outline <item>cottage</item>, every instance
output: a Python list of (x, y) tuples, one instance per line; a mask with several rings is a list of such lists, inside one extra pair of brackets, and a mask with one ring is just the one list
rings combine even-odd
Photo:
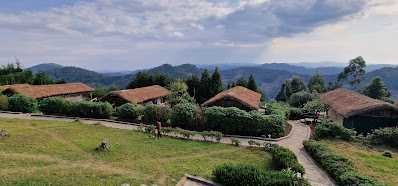
[(170, 91), (158, 85), (154, 85), (152, 86), (140, 88), (123, 90), (117, 91), (113, 91), (109, 93), (103, 97), (98, 100), (104, 102), (106, 102), (105, 101), (116, 105), (114, 106), (119, 106), (124, 104), (127, 103), (132, 103), (139, 104), (144, 106), (148, 104), (163, 104), (164, 102), (164, 97), (168, 95)]
[(94, 89), (82, 83), (69, 83), (65, 84), (60, 84), (42, 85), (38, 85), (20, 84), (1, 86), (0, 90), (6, 88), (2, 93), (6, 95), (11, 96), (15, 94), (23, 94), (27, 96), (32, 97), (39, 100), (49, 97), (61, 97), (70, 100), (84, 100), (82, 94), (86, 93), (90, 93), (94, 91)]
[(398, 107), (386, 102), (379, 100), (373, 99), (353, 91), (348, 90), (343, 88), (340, 88), (320, 95), (321, 99), (325, 102), (328, 108), (327, 114), (332, 120), (340, 123), (347, 128), (353, 128), (359, 133), (366, 133), (371, 132), (371, 129), (376, 129), (382, 127), (390, 127), (397, 126), (398, 118)]
[(246, 88), (241, 86), (237, 86), (237, 87), (232, 88), (222, 92), (218, 94), (201, 105), (204, 107), (216, 106), (227, 107), (235, 107), (248, 111), (255, 110), (259, 110), (259, 106), (261, 97), (261, 94), (258, 93)]

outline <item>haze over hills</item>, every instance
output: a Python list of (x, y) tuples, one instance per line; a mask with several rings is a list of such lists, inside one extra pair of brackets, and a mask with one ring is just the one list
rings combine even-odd
[[(298, 77), (304, 81), (307, 82), (310, 76), (317, 71), (317, 70), (325, 75), (326, 82), (337, 80), (337, 74), (343, 70), (343, 68), (335, 67), (308, 68), (300, 66), (295, 66), (290, 64), (278, 63), (274, 63), (270, 64), (267, 64), (252, 66), (245, 65), (232, 68), (228, 65), (223, 68), (219, 68), (225, 87), (227, 83), (236, 82), (237, 78), (244, 77), (246, 80), (252, 73), (255, 78), (258, 85), (268, 99), (274, 98), (279, 90), (282, 83), (287, 79)], [(131, 74), (115, 73), (111, 75), (96, 72), (76, 67), (64, 67), (60, 65), (52, 64), (41, 64), (31, 68), (36, 69), (41, 69), (45, 71), (48, 76), (54, 79), (64, 78), (69, 82), (82, 82), (92, 87), (101, 86), (110, 86), (114, 84), (123, 89), (130, 81), (134, 79), (135, 74)], [(365, 77), (365, 81), (359, 86), (362, 86), (370, 82), (375, 76), (380, 76), (388, 88), (394, 95), (398, 94), (398, 67), (385, 67), (372, 71), (368, 71)], [(146, 70), (153, 75), (157, 72), (162, 73), (166, 73), (174, 78), (187, 77), (194, 74), (201, 75), (204, 69), (191, 64), (186, 64), (175, 66), (168, 64), (163, 64), (163, 65)], [(209, 68), (210, 73), (214, 72), (214, 68)], [(383, 65), (377, 66), (369, 65), (371, 67), (379, 67)], [(132, 72), (138, 72), (138, 70)], [(210, 67), (214, 66), (206, 66)]]

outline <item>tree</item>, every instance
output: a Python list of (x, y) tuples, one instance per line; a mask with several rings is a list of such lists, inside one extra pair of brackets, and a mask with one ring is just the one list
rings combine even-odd
[(41, 85), (54, 84), (54, 81), (50, 78), (48, 77), (44, 71), (39, 71), (39, 72), (35, 74), (35, 76), (33, 80), (33, 85)]
[(342, 87), (342, 85), (338, 83), (338, 81), (334, 82), (335, 83), (331, 82), (328, 82), (328, 85), (326, 89), (328, 90), (326, 91), (331, 91)]
[(210, 90), (212, 79), (207, 69), (205, 69), (205, 70), (202, 74), (200, 82), (200, 89), (198, 90), (199, 96), (198, 94), (198, 99), (199, 103), (203, 103), (209, 99), (211, 98), (210, 95)]
[(251, 77), (250, 75), (248, 83), (247, 86), (247, 88), (256, 92), (260, 92), (259, 88), (258, 88), (254, 77), (251, 73)]
[(54, 83), (57, 84), (66, 84), (67, 82), (65, 78), (62, 78), (58, 80)]
[(372, 98), (381, 100), (389, 95), (386, 87), (382, 81), (382, 79), (381, 78), (377, 76), (368, 84), (366, 85), (359, 91), (360, 93)]
[(300, 91), (302, 92), (298, 92), (291, 95), (288, 102), (289, 104), (290, 105), (294, 107), (302, 108), (306, 102), (311, 101), (316, 98), (317, 98), (317, 94), (306, 92), (308, 91)]
[(305, 83), (298, 78), (293, 78), (293, 80), (287, 80), (282, 84), (281, 88), (276, 97), (276, 100), (279, 101), (287, 102), (292, 94), (298, 92), (302, 91), (306, 91), (307, 87), (306, 87)]
[(210, 98), (213, 97), (219, 93), (223, 91), (223, 87), (222, 82), (221, 75), (217, 67), (216, 66), (214, 73), (212, 75), (211, 81), (210, 94), (209, 96)]
[(197, 93), (200, 87), (200, 81), (199, 77), (195, 74), (193, 75), (188, 77), (185, 82), (187, 84), (188, 88), (188, 92), (190, 95), (192, 97), (197, 100), (198, 100)]
[(247, 87), (248, 86), (248, 82), (242, 77), (241, 76), (238, 80), (237, 78), (237, 81), (235, 85), (236, 86), (240, 86)]
[(317, 98), (304, 104), (304, 110), (305, 110), (313, 114), (314, 114), (314, 118), (313, 122), (314, 126), (317, 122), (317, 120), (321, 112), (325, 111), (325, 103), (319, 98)]
[(310, 91), (310, 92), (317, 91), (319, 93), (327, 92), (326, 91), (325, 83), (325, 79), (322, 73), (321, 75), (317, 70), (317, 72), (309, 78), (308, 83), (308, 87)]
[(366, 72), (364, 68), (366, 67), (366, 63), (364, 59), (360, 56), (356, 57), (356, 58), (349, 61), (349, 65), (344, 68), (344, 71), (338, 74), (338, 82), (343, 81), (348, 81), (350, 85), (355, 87), (356, 90), (357, 88), (357, 86), (364, 80), (364, 76)]
[(168, 103), (172, 106), (182, 103), (193, 103), (194, 101), (194, 100), (189, 94), (187, 90), (188, 90), (188, 87), (182, 79), (178, 79), (177, 81), (170, 84), (170, 94), (168, 95), (167, 96)]
[(154, 77), (154, 82), (152, 82), (156, 85), (159, 85), (163, 87), (168, 87), (173, 80), (174, 79), (167, 74), (162, 72), (163, 73), (156, 72), (155, 76)]
[(154, 77), (149, 72), (145, 71), (140, 71), (134, 79), (127, 85), (126, 89), (131, 89), (145, 87), (149, 86), (154, 85)]
[(290, 81), (292, 93), (294, 93), (302, 91), (306, 91), (307, 89), (307, 87), (303, 81), (302, 81), (298, 78), (294, 78), (292, 79), (294, 80)]

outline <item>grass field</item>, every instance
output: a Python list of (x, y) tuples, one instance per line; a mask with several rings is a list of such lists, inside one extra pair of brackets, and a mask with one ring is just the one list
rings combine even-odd
[(358, 143), (352, 142), (347, 142), (339, 140), (326, 140), (321, 142), (327, 145), (331, 149), (337, 153), (347, 158), (355, 164), (355, 168), (358, 172), (371, 178), (375, 180), (378, 180), (389, 185), (398, 185), (398, 150), (393, 151), (393, 158), (390, 158), (382, 156), (382, 153), (385, 148), (379, 147), (381, 148), (371, 149)]
[[(146, 184), (175, 185), (182, 176), (186, 173), (210, 179), (213, 168), (217, 165), (227, 162), (240, 163), (244, 162), (255, 165), (263, 169), (271, 169), (269, 162), (271, 156), (261, 149), (253, 148), (246, 149), (228, 145), (217, 144), (208, 142), (190, 141), (168, 137), (164, 137), (158, 141), (152, 138), (148, 138), (148, 134), (135, 131), (115, 129), (96, 124), (90, 125), (77, 122), (43, 121), (35, 120), (5, 119), (0, 118), (0, 129), (7, 129), (11, 134), (6, 137), (0, 137), (0, 185), (18, 185), (39, 184), (72, 185), (119, 185), (126, 183), (133, 185)], [(93, 149), (105, 139), (109, 139), (110, 151), (106, 152), (97, 152)]]

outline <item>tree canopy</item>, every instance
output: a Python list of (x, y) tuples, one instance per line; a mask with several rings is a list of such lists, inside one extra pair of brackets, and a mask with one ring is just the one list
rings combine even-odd
[(193, 103), (194, 101), (194, 99), (189, 95), (188, 91), (188, 87), (182, 79), (178, 79), (177, 81), (170, 84), (170, 93), (171, 94), (167, 95), (167, 100), (169, 104), (173, 106), (182, 103)]
[(348, 81), (349, 84), (357, 89), (357, 86), (365, 79), (364, 77), (366, 72), (365, 69), (366, 65), (366, 61), (360, 56), (359, 56), (354, 59), (350, 60), (348, 66), (345, 67), (343, 72), (339, 73), (338, 76), (338, 81)]
[(363, 87), (363, 88), (359, 90), (359, 92), (367, 96), (372, 98), (381, 100), (389, 95), (386, 87), (382, 81), (382, 79), (381, 78), (377, 76), (368, 84)]
[(318, 72), (317, 72), (309, 78), (308, 83), (308, 87), (311, 93), (315, 91), (319, 93), (322, 93), (327, 91), (327, 89), (325, 85), (325, 79), (323, 75)]
[(276, 100), (279, 101), (287, 102), (292, 94), (298, 92), (307, 90), (305, 83), (298, 78), (293, 78), (293, 80), (287, 80), (282, 84), (281, 88), (276, 97)]

